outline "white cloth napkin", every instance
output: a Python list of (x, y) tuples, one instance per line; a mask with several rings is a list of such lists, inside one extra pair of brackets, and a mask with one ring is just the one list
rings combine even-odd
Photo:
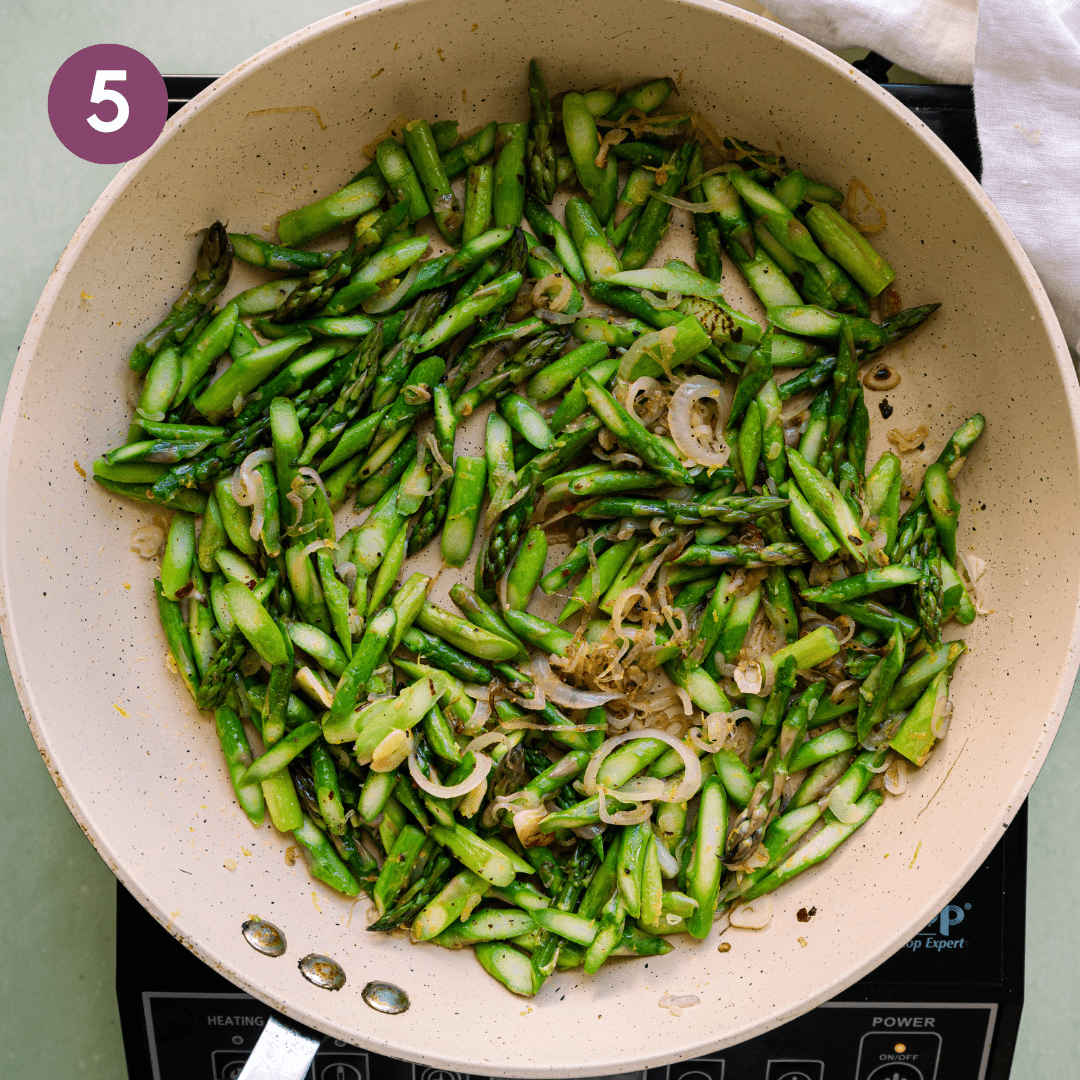
[(983, 186), (1023, 245), (1046, 289), (1076, 360), (1080, 355), (1080, 206), (1075, 171), (1080, 160), (1080, 0), (767, 0), (769, 11), (792, 28), (830, 49), (869, 48), (912, 71), (939, 82), (974, 83), (977, 124), (983, 164)]
[[(814, 41), (834, 51), (856, 48), (872, 49), (903, 67), (938, 82), (971, 84), (976, 47), (977, 0), (765, 0), (766, 7), (786, 25)], [(1026, 6), (1028, 0), (1019, 0), (1019, 6)]]
[(974, 84), (979, 137), (983, 162), (983, 186), (1018, 238), (1045, 286), (1075, 359), (1080, 355), (1080, 201), (1076, 176), (1080, 155), (1080, 4), (1075, 0), (981, 0)]

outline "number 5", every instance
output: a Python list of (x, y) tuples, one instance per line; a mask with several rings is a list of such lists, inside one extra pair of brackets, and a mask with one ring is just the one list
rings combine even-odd
[(113, 119), (104, 121), (94, 112), (87, 119), (87, 123), (96, 130), (103, 133), (110, 133), (120, 130), (129, 119), (129, 105), (127, 99), (116, 90), (108, 89), (106, 84), (111, 81), (127, 81), (127, 70), (118, 70), (98, 69), (96, 73), (90, 99), (91, 103), (97, 104), (108, 100), (116, 106), (117, 113)]

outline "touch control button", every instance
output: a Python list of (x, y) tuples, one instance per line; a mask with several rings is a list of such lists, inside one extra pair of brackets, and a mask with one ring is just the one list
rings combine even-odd
[(340, 1062), (324, 1066), (319, 1074), (320, 1080), (363, 1080), (363, 1075), (360, 1069), (353, 1065)]
[(766, 1080), (824, 1080), (824, 1062), (816, 1059), (799, 1060), (791, 1059), (770, 1059), (767, 1068)]
[(690, 1059), (692, 1060), (668, 1066), (667, 1076), (668, 1080), (725, 1080), (725, 1063), (723, 1059), (717, 1058)]
[(942, 1037), (935, 1031), (905, 1029), (900, 1030), (876, 1031), (864, 1034), (861, 1038), (856, 1080), (936, 1080)]
[(907, 1063), (898, 1063), (896, 1064), (886, 1064), (879, 1067), (869, 1074), (868, 1080), (926, 1080), (923, 1073), (916, 1067)]

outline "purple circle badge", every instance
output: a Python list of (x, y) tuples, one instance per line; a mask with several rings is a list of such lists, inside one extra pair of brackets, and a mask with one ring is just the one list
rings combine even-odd
[(160, 133), (167, 118), (168, 100), (164, 81), (153, 63), (139, 51), (117, 44), (99, 44), (80, 50), (67, 59), (54, 75), (48, 95), (49, 118), (55, 134), (67, 149), (84, 160), (101, 164), (118, 164), (136, 157), (150, 147)]

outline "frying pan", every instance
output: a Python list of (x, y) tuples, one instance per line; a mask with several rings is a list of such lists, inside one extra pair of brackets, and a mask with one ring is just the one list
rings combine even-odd
[[(915, 118), (841, 60), (783, 28), (719, 3), (477, 0), (464, 12), (434, 0), (360, 5), (290, 36), (233, 70), (173, 119), (151, 151), (122, 170), (78, 229), (45, 289), (20, 350), (0, 425), (0, 621), (16, 688), (40, 751), (68, 805), (110, 869), (176, 937), (237, 984), (296, 1020), (371, 1050), (472, 1074), (533, 1077), (618, 1073), (683, 1059), (760, 1034), (836, 994), (900, 947), (970, 876), (1012, 820), (1047, 754), (1076, 672), (1079, 559), (1073, 532), (1078, 515), (1077, 384), (1066, 348), (1043, 290), (1001, 217), (957, 159)], [(535, 55), (553, 91), (671, 75), (681, 105), (704, 113), (717, 129), (781, 151), (816, 177), (843, 188), (856, 175), (888, 210), (889, 227), (875, 241), (896, 269), (905, 305), (941, 300), (940, 313), (892, 355), (903, 382), (888, 394), (897, 427), (928, 426), (925, 451), (907, 457), (917, 475), (964, 417), (979, 410), (989, 419), (986, 434), (960, 475), (961, 546), (988, 561), (983, 602), (995, 612), (964, 631), (969, 647), (953, 683), (953, 726), (926, 766), (833, 858), (776, 895), (773, 919), (764, 931), (728, 931), (731, 951), (680, 939), (666, 958), (607, 965), (591, 980), (574, 971), (554, 977), (535, 1000), (518, 999), (483, 974), (471, 955), (364, 932), (364, 909), (330, 893), (285, 859), (287, 843), (267, 826), (255, 831), (235, 806), (212, 729), (168, 668), (152, 599), (152, 569), (128, 549), (130, 533), (154, 515), (109, 497), (85, 475), (94, 456), (122, 440), (129, 414), (125, 356), (166, 308), (190, 271), (198, 230), (219, 218), (238, 231), (267, 231), (283, 211), (339, 187), (364, 163), (359, 149), (399, 114), (459, 119), (462, 132), (490, 119), (526, 116), (525, 69)], [(240, 926), (254, 914), (273, 921), (287, 936), (286, 955), (273, 959), (249, 948)], [(334, 994), (304, 981), (296, 962), (309, 953), (327, 954), (343, 966), (347, 984)], [(412, 1008), (393, 1017), (366, 1008), (359, 991), (371, 980), (389, 980), (407, 991)], [(689, 254), (690, 231), (677, 221), (658, 255)], [(666, 992), (701, 997), (679, 1018), (656, 1005)], [(760, 315), (732, 273), (728, 299)], [(801, 907), (818, 909), (808, 926), (794, 918)], [(452, 576), (443, 575), (435, 599), (443, 604)], [(229, 293), (254, 282), (239, 269)], [(887, 446), (877, 425), (870, 459)], [(475, 427), (457, 447), (476, 445)]]

